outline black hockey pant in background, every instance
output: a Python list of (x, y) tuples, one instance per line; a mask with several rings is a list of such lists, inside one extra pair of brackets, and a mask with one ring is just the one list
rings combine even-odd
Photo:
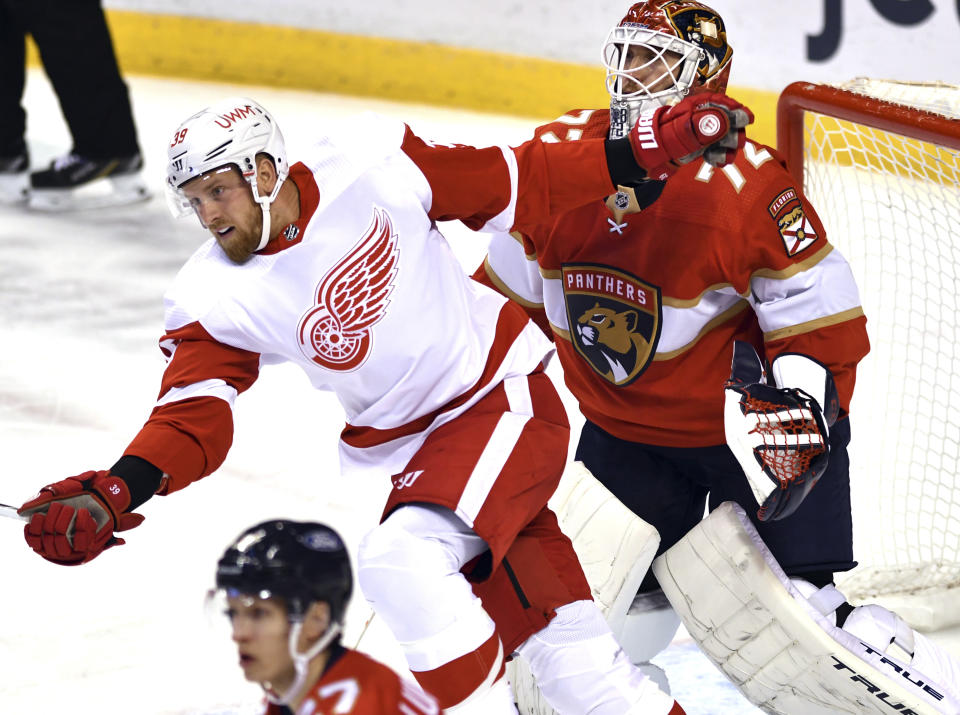
[[(583, 427), (575, 456), (627, 507), (658, 530), (661, 540), (658, 555), (674, 544), (704, 517), (706, 503), (711, 511), (725, 501), (735, 501), (744, 508), (766, 544), (789, 576), (818, 575), (849, 570), (856, 565), (853, 556), (848, 446), (850, 438), (849, 418), (837, 420), (830, 432), (831, 453), (828, 468), (794, 514), (780, 521), (759, 522), (756, 517), (758, 506), (740, 465), (726, 445), (701, 448), (673, 448), (635, 443), (616, 438), (589, 421)], [(650, 571), (640, 590), (651, 590), (658, 587)]]
[(120, 75), (111, 38), (99, 0), (0, 0), (0, 157), (15, 156), (23, 152), (26, 116), (21, 102), (25, 83), (25, 34), (31, 34), (40, 51), (42, 63), (58, 97), (63, 114), (73, 138), (73, 151), (85, 157), (97, 159), (131, 156), (139, 152), (134, 122), (127, 88)]

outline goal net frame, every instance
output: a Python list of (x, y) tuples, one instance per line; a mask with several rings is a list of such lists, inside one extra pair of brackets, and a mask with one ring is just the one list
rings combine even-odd
[[(875, 82), (894, 87), (895, 101), (862, 93), (875, 93), (874, 79), (849, 82), (851, 88), (797, 81), (782, 90), (777, 107), (777, 144), (789, 170), (823, 220), (830, 242), (847, 258), (857, 278), (871, 341), (871, 354), (861, 363), (851, 413), (852, 440), (850, 449), (855, 555), (861, 565), (836, 580), (852, 602), (876, 601), (894, 609), (917, 629), (935, 630), (960, 623), (960, 467), (957, 454), (960, 435), (960, 341), (955, 316), (956, 289), (960, 284), (960, 249), (949, 245), (949, 233), (960, 233), (960, 90), (940, 83)], [(928, 111), (928, 103), (906, 104), (899, 91), (926, 91), (957, 93), (946, 110)], [(911, 313), (902, 315), (895, 301), (877, 298), (881, 286), (909, 304)], [(920, 338), (913, 333), (917, 323), (924, 325)], [(886, 212), (902, 211), (902, 217), (889, 218)]]

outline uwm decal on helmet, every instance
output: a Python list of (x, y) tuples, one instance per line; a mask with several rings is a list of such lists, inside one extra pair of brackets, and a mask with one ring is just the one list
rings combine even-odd
[(726, 66), (733, 52), (727, 42), (725, 27), (722, 18), (706, 6), (693, 2), (670, 2), (664, 8), (667, 19), (680, 37), (699, 46), (704, 51), (705, 55), (698, 65), (698, 73), (704, 83)]
[(563, 287), (571, 340), (577, 352), (603, 377), (618, 387), (627, 385), (641, 375), (653, 358), (661, 327), (661, 298), (659, 288), (649, 284), (624, 271), (597, 264), (563, 264), (562, 269)]
[(396, 235), (389, 215), (384, 210), (375, 209), (370, 226), (354, 247), (331, 268), (319, 283), (316, 294), (317, 305), (306, 312), (299, 323), (297, 336), (302, 353), (315, 363), (330, 370), (345, 372), (359, 368), (368, 358), (371, 347), (371, 328), (384, 317), (397, 273), (399, 254)]
[(794, 188), (788, 188), (780, 193), (768, 206), (768, 211), (776, 223), (788, 255), (793, 256), (804, 250), (816, 241), (818, 237), (813, 225), (805, 215), (799, 198)]

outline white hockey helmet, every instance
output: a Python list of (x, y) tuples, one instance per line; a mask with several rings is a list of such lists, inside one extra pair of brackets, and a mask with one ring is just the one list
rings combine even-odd
[[(261, 207), (264, 218), (259, 250), (265, 246), (270, 236), (270, 224), (269, 209), (289, 171), (289, 167), (282, 134), (276, 122), (267, 110), (253, 100), (242, 97), (230, 97), (206, 108), (183, 121), (175, 132), (168, 148), (167, 183), (168, 202), (175, 217), (187, 216), (194, 211), (180, 189), (185, 183), (210, 171), (228, 165), (235, 165), (250, 185), (254, 199)], [(259, 152), (271, 156), (279, 179), (269, 195), (261, 196), (257, 187), (256, 168), (256, 157)]]
[[(611, 138), (625, 137), (641, 112), (659, 106), (676, 103), (689, 94), (703, 91), (724, 92), (728, 80), (733, 52), (727, 42), (725, 26), (721, 17), (707, 5), (689, 0), (646, 0), (632, 5), (619, 24), (610, 31), (602, 49), (602, 60), (606, 68), (606, 86), (611, 98)], [(644, 49), (642, 65), (633, 64), (632, 48)], [(638, 74), (644, 74), (645, 80), (639, 79)]]

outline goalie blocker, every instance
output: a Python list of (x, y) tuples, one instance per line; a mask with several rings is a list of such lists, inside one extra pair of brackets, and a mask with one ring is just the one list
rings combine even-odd
[(879, 606), (863, 606), (853, 610), (842, 629), (835, 625), (834, 609), (843, 596), (831, 586), (818, 590), (802, 581), (808, 597), (786, 576), (757, 533), (744, 511), (731, 501), (721, 505), (677, 543), (654, 561), (653, 571), (690, 634), (706, 654), (751, 702), (771, 713), (804, 713), (808, 715), (831, 715), (838, 712), (913, 715), (954, 714), (960, 712), (960, 664), (922, 635), (910, 630), (902, 620)]

